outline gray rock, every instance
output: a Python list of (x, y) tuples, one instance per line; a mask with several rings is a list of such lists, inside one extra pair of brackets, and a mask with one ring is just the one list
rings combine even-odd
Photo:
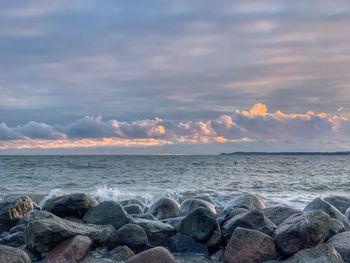
[(179, 233), (177, 233), (177, 234), (166, 241), (166, 247), (173, 253), (191, 253), (207, 255), (209, 254), (207, 246), (197, 241), (186, 235)]
[(143, 209), (141, 208), (142, 207), (136, 204), (131, 204), (133, 205), (128, 205), (123, 207), (124, 210), (129, 214), (143, 214)]
[(324, 200), (332, 205), (338, 209), (341, 213), (345, 214), (345, 212), (350, 206), (350, 196), (332, 196), (328, 197), (325, 197)]
[(24, 232), (22, 231), (17, 231), (19, 232), (11, 233), (5, 237), (1, 239), (0, 240), (0, 245), (4, 245), (12, 247), (20, 247), (24, 245), (25, 245), (24, 236)]
[(168, 250), (163, 247), (157, 247), (150, 249), (140, 253), (127, 260), (126, 263), (177, 263), (176, 259), (173, 256)]
[(110, 225), (106, 226), (88, 225), (77, 223), (60, 218), (47, 211), (34, 211), (30, 216), (29, 221), (25, 230), (25, 242), (27, 247), (33, 251), (38, 252), (46, 252), (60, 243), (65, 240), (77, 235), (81, 235), (88, 236), (93, 242), (96, 245), (104, 244), (108, 242), (112, 236), (116, 235), (116, 230)]
[(350, 231), (346, 231), (333, 236), (329, 241), (328, 239), (327, 244), (332, 245), (342, 257), (345, 262), (350, 262)]
[(278, 255), (275, 247), (274, 240), (269, 236), (261, 232), (253, 230), (241, 228), (240, 227), (235, 229), (225, 249), (224, 258), (224, 263), (248, 263), (263, 262), (261, 261), (276, 259)]
[(223, 226), (226, 221), (227, 221), (233, 217), (239, 214), (241, 214), (248, 211), (247, 209), (241, 208), (233, 207), (227, 206), (229, 207), (224, 207), (224, 209), (218, 214), (217, 221), (220, 226)]
[(146, 219), (155, 221), (159, 221), (157, 218), (150, 214), (146, 213), (147, 214), (133, 214), (132, 216), (133, 218)]
[(73, 194), (69, 194), (52, 198), (47, 200), (44, 204), (42, 209), (50, 212), (60, 217), (71, 217), (82, 218), (85, 213), (88, 209), (96, 206), (98, 202), (86, 194), (82, 193), (75, 193)]
[(14, 196), (0, 201), (0, 232), (7, 231), (11, 229), (19, 220), (23, 218), (33, 210), (33, 203), (31, 199), (27, 196)]
[(179, 208), (180, 206), (177, 201), (174, 200), (170, 198), (161, 198), (156, 201), (156, 202), (152, 204), (148, 212), (149, 213), (153, 215), (160, 220), (170, 218), (178, 217), (179, 213)]
[(122, 261), (124, 261), (123, 262), (127, 260), (135, 255), (133, 251), (129, 248), (126, 246), (119, 246), (117, 247), (111, 251), (110, 250), (110, 254), (113, 260), (116, 260), (117, 262)]
[(175, 228), (177, 232), (179, 229), (180, 224), (184, 217), (175, 217), (177, 218), (172, 218), (161, 220), (163, 222), (169, 224), (174, 227), (174, 230)]
[(194, 196), (194, 199), (201, 199), (213, 204), (214, 204), (214, 202), (210, 196), (211, 195), (205, 194), (198, 194)]
[(129, 200), (124, 200), (117, 202), (119, 203), (123, 206), (131, 205), (135, 204), (140, 206), (143, 209), (147, 206), (141, 201), (137, 199), (127, 199)]
[(328, 240), (334, 236), (335, 235), (346, 231), (345, 227), (339, 220), (331, 218), (330, 223), (330, 225), (329, 230), (327, 235), (326, 240)]
[(113, 226), (117, 230), (124, 225), (130, 223), (131, 218), (122, 207), (121, 205), (113, 201), (104, 201), (95, 207), (87, 210), (83, 218), (83, 220), (85, 223), (101, 225), (105, 225), (109, 224)]
[(265, 208), (266, 207), (265, 202), (262, 197), (258, 196), (259, 195), (247, 194), (242, 194), (233, 198), (225, 207), (235, 207), (244, 208), (250, 210), (260, 210)]
[(304, 212), (300, 210), (288, 207), (280, 206), (275, 206), (273, 207), (268, 207), (263, 209), (262, 212), (266, 217), (267, 217), (277, 226), (279, 225), (292, 215), (296, 214), (300, 214)]
[(197, 208), (185, 217), (180, 223), (179, 232), (188, 236), (198, 241), (202, 242), (206, 242), (210, 237), (214, 229), (217, 224), (215, 216), (211, 212), (205, 208)]
[(275, 240), (277, 250), (281, 254), (285, 256), (290, 256), (300, 250), (312, 247), (324, 242), (329, 230), (330, 219), (329, 215), (324, 212), (320, 210), (315, 211), (307, 212), (301, 214), (297, 214), (293, 215), (288, 218), (281, 224), (277, 228), (274, 232), (273, 236)]
[(21, 225), (14, 226), (14, 227), (10, 229), (9, 233), (14, 233), (22, 231), (22, 233), (25, 229), (25, 224), (19, 224)]
[(30, 263), (32, 262), (29, 256), (23, 251), (19, 249), (6, 246), (0, 245), (0, 262), (3, 263)]
[(269, 219), (260, 212), (256, 210), (252, 210), (241, 214), (239, 214), (227, 221), (223, 226), (221, 230), (223, 238), (227, 242), (229, 241), (234, 230), (238, 227), (259, 231), (271, 236), (273, 232), (276, 227)]
[(345, 215), (345, 217), (348, 218), (346, 219), (350, 221), (350, 207), (346, 210)]
[(215, 206), (213, 204), (201, 199), (186, 199), (181, 205), (179, 209), (179, 216), (185, 216), (189, 214), (191, 212), (198, 208), (205, 208), (209, 211), (214, 215), (218, 214), (216, 212)]

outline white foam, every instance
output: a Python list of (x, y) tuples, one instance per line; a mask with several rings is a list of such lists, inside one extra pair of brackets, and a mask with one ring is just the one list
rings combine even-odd
[(41, 201), (39, 205), (41, 208), (46, 202), (46, 201), (52, 198), (65, 195), (65, 194), (62, 190), (58, 189), (52, 189), (49, 194), (44, 197)]

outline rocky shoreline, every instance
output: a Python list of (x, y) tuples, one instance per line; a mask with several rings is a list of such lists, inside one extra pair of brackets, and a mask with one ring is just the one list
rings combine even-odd
[(101, 263), (111, 262), (146, 263), (205, 262), (247, 263), (251, 262), (322, 263), (350, 262), (350, 197), (336, 196), (315, 199), (302, 210), (281, 206), (266, 207), (263, 197), (251, 194), (242, 194), (235, 197), (223, 207), (216, 204), (207, 195), (197, 196), (179, 202), (170, 198), (161, 198), (148, 206), (138, 199), (99, 202), (87, 194), (76, 193), (50, 198), (40, 207), (27, 195), (9, 197), (0, 201), (0, 263), (24, 263), (33, 262), (56, 263), (66, 262)]

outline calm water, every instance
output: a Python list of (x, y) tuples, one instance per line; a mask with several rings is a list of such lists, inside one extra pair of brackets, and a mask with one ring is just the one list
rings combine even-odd
[(173, 196), (177, 198), (184, 198), (190, 195), (201, 193), (209, 194), (221, 204), (231, 197), (241, 192), (259, 193), (265, 197), (270, 204), (283, 203), (297, 207), (301, 207), (308, 201), (317, 196), (336, 194), (348, 195), (350, 185), (350, 156), (328, 156), (314, 155), (312, 156), (0, 156), (0, 196), (15, 193), (34, 193), (53, 194), (59, 192), (84, 192), (92, 194), (102, 199), (117, 199), (135, 196), (141, 197), (148, 201), (160, 196)]

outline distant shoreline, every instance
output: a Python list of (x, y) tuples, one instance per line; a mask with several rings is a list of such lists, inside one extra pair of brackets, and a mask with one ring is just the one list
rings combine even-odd
[(342, 155), (350, 155), (350, 151), (329, 152), (243, 152), (239, 151), (241, 152), (223, 153), (218, 154), (221, 155), (337, 155), (335, 156)]

